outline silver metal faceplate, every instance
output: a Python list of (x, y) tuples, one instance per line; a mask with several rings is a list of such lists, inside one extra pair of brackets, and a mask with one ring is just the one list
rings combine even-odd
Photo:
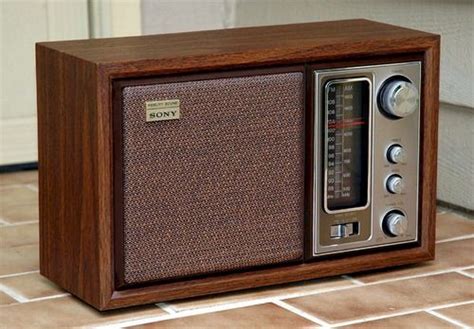
[[(417, 61), (404, 63), (335, 69), (321, 70), (314, 71), (315, 87), (314, 121), (315, 132), (314, 152), (315, 156), (314, 167), (312, 244), (313, 256), (316, 256), (411, 242), (418, 240), (418, 208), (419, 140), (420, 111), (419, 107), (414, 113), (404, 118), (396, 119), (388, 117), (379, 107), (377, 99), (378, 94), (384, 82), (388, 79), (395, 76), (402, 76), (408, 79), (421, 91), (421, 63)], [(370, 181), (369, 204), (367, 209), (356, 209), (330, 214), (324, 210), (324, 143), (324, 111), (325, 85), (328, 81), (353, 78), (367, 78), (371, 83), (371, 96), (369, 138), (371, 159), (369, 161), (369, 173)], [(382, 226), (383, 219), (386, 214), (395, 209), (399, 210), (408, 217), (408, 228), (407, 233), (401, 236), (393, 237), (384, 233)], [(330, 243), (321, 243), (327, 241), (331, 233), (328, 224), (350, 223), (355, 221), (360, 221), (360, 235), (348, 238), (330, 239)], [(391, 144), (401, 144), (407, 153), (407, 160), (405, 164), (394, 164), (388, 161), (386, 154)], [(390, 194), (385, 187), (387, 177), (393, 174), (402, 176), (406, 187), (402, 194)], [(365, 229), (368, 234), (363, 234)]]

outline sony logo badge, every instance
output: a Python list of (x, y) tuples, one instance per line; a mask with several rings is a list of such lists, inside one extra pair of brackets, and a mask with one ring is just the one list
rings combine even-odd
[(180, 119), (180, 100), (176, 99), (172, 100), (152, 101), (148, 101), (145, 103), (146, 113), (146, 122), (170, 120)]

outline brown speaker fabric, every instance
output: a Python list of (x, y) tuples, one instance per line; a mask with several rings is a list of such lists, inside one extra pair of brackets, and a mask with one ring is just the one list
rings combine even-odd
[[(123, 89), (123, 171), (124, 283), (136, 283), (248, 268), (255, 266), (280, 263), (301, 258), (303, 254), (304, 188), (304, 117), (303, 73), (288, 73), (127, 87)], [(181, 120), (145, 122), (145, 101), (180, 99)]]

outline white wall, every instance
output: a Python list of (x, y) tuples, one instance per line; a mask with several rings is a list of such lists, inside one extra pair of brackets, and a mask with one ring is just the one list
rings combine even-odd
[(56, 1), (52, 0), (0, 0), (0, 147), (0, 165), (4, 165), (37, 161), (35, 59), (35, 42), (50, 40), (82, 38), (88, 38), (87, 0)]
[(219, 29), (233, 27), (235, 23), (232, 15), (235, 11), (235, 5), (233, 1), (220, 0), (208, 1), (177, 0), (173, 1), (165, 0), (142, 0), (142, 30), (144, 34), (157, 34), (204, 30)]
[(141, 35), (140, 0), (0, 0), (0, 27), (1, 31), (0, 46), (0, 165), (16, 164), (37, 161), (36, 102), (35, 69), (35, 42), (42, 41), (77, 39), (85, 39), (91, 37), (103, 37)]
[(446, 103), (442, 103), (440, 111), (439, 138), (438, 175), (438, 199), (468, 209), (474, 209), (474, 111), (470, 108), (451, 105)]
[(89, 19), (90, 37), (95, 38), (131, 36), (141, 35), (141, 0), (88, 0), (89, 10)]

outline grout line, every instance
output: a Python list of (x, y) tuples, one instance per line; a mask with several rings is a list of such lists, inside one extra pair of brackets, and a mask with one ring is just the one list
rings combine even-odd
[(264, 297), (258, 298), (251, 300), (247, 300), (224, 303), (207, 306), (200, 307), (198, 306), (194, 308), (186, 309), (181, 311), (177, 310), (173, 307), (173, 309), (178, 313), (186, 312), (191, 311), (197, 311), (203, 309), (211, 308), (216, 307), (220, 307), (224, 305), (230, 305), (242, 303), (246, 303), (250, 302), (253, 304), (248, 306), (270, 303), (274, 302), (276, 300), (283, 300), (302, 297), (324, 293), (338, 291), (357, 287), (354, 285), (347, 285), (343, 286), (329, 288), (319, 289), (302, 292), (291, 293), (285, 294), (269, 297)]
[(422, 273), (415, 275), (408, 276), (388, 279), (365, 283), (359, 280), (353, 279), (361, 284), (357, 284), (353, 283), (353, 285), (323, 289), (310, 292), (292, 293), (294, 294), (283, 295), (276, 297), (279, 300), (284, 300), (292, 298), (304, 297), (308, 296), (317, 295), (333, 292), (359, 288), (363, 286), (369, 286), (381, 284), (406, 280), (413, 279), (430, 276), (438, 275), (455, 272), (459, 270), (464, 270), (474, 268), (471, 264), (470, 266), (455, 268), (444, 270)]
[(376, 316), (371, 316), (358, 319), (354, 320), (351, 320), (330, 325), (333, 327), (339, 327), (352, 325), (362, 323), (390, 318), (395, 317), (413, 314), (423, 312), (428, 312), (441, 309), (458, 306), (474, 303), (474, 300), (466, 301), (448, 304), (436, 306), (429, 308), (414, 309)]
[(456, 320), (444, 315), (432, 310), (426, 310), (425, 312), (430, 314), (445, 321), (460, 327), (468, 329), (470, 327), (463, 323), (457, 320)]
[[(352, 284), (347, 286), (324, 289), (308, 292), (295, 293), (273, 297), (268, 297), (246, 301), (243, 301), (195, 308), (182, 311), (172, 309), (177, 313), (170, 313), (160, 316), (128, 321), (119, 323), (120, 326), (130, 326), (173, 319), (190, 316), (210, 313), (218, 311), (228, 310), (242, 307), (253, 306), (268, 303), (275, 303), (287, 299), (323, 294), (325, 293), (359, 288), (359, 285)], [(456, 269), (449, 269), (449, 270), (434, 272), (430, 272), (417, 275), (392, 279), (382, 280), (365, 284), (363, 285), (366, 286), (377, 285), (381, 283), (385, 283), (427, 276), (444, 274), (453, 272)], [(386, 318), (398, 315), (403, 315), (423, 311), (423, 309), (418, 310), (413, 310), (376, 317), (373, 320)], [(99, 328), (114, 328), (117, 324), (117, 323), (109, 325), (105, 325)], [(352, 321), (350, 322), (358, 323), (366, 321), (366, 319), (361, 319)], [(459, 268), (460, 269), (467, 269), (473, 267), (471, 266)], [(169, 310), (163, 310), (167, 312)]]
[(163, 302), (155, 304), (164, 311), (170, 314), (176, 314), (177, 312), (172, 306), (167, 303)]
[(1, 291), (8, 295), (17, 301), (21, 303), (27, 302), (28, 300), (29, 299), (25, 297), (13, 289), (3, 284), (0, 284), (0, 291)]
[(230, 305), (244, 303), (252, 303), (247, 306), (257, 305), (261, 304), (274, 302), (275, 300), (279, 300), (303, 297), (310, 295), (316, 295), (322, 293), (337, 291), (348, 289), (357, 287), (354, 285), (347, 285), (337, 287), (319, 289), (302, 292), (284, 294), (276, 296), (256, 298), (257, 299), (239, 301), (217, 304), (206, 306), (191, 308), (180, 311), (179, 308), (177, 311), (173, 306), (169, 305), (176, 313), (180, 313), (192, 311), (198, 311), (202, 309), (205, 309), (217, 307), (221, 307), (224, 305)]
[(462, 275), (469, 277), (469, 278), (474, 279), (474, 275), (467, 272), (465, 272), (465, 268), (464, 270), (457, 270), (456, 272)]
[(143, 324), (156, 322), (198, 315), (218, 312), (246, 307), (259, 305), (271, 302), (274, 300), (270, 298), (265, 298), (267, 299), (245, 301), (219, 305), (215, 305), (196, 309), (187, 310), (180, 312), (169, 314), (155, 316), (139, 319), (121, 321), (114, 323), (102, 325), (96, 328), (116, 328), (117, 326), (124, 327), (139, 325)]
[(25, 221), (14, 223), (8, 223), (4, 224), (4, 228), (5, 227), (20, 226), (25, 225), (37, 223), (39, 223), (39, 220), (31, 220), (29, 221)]
[(410, 279), (414, 279), (423, 277), (432, 276), (450, 273), (456, 272), (460, 270), (470, 269), (474, 266), (470, 265), (469, 266), (453, 268), (448, 269), (423, 273), (413, 275), (409, 276), (405, 276), (394, 278), (365, 283), (364, 286), (369, 286), (376, 285), (384, 283), (394, 282), (406, 280)]
[(388, 314), (386, 314), (375, 316), (369, 316), (358, 319), (341, 322), (334, 324), (331, 325), (331, 327), (335, 327), (350, 326), (357, 324), (375, 321), (395, 317), (413, 314), (416, 313), (423, 311), (422, 309), (413, 309), (411, 310), (401, 311)]
[(27, 184), (24, 186), (31, 190), (37, 192), (40, 190), (34, 185), (32, 184)]
[(260, 299), (262, 300), (272, 302), (275, 300), (283, 300), (295, 298), (304, 297), (314, 295), (319, 295), (319, 294), (331, 292), (343, 290), (354, 288), (357, 286), (353, 285), (346, 285), (348, 286), (335, 287), (322, 289), (318, 289), (311, 291), (300, 292), (284, 294), (282, 295), (271, 297), (265, 297)]
[(72, 295), (69, 293), (64, 293), (55, 295), (48, 296), (35, 298), (27, 300), (25, 303), (36, 302), (46, 300), (59, 298), (68, 296)]
[(323, 327), (329, 328), (330, 326), (328, 323), (310, 314), (291, 305), (285, 302), (278, 300), (276, 300), (272, 303), (295, 314)]
[(432, 308), (427, 308), (427, 310), (440, 310), (442, 309), (454, 307), (467, 305), (472, 304), (474, 303), (474, 300), (467, 300), (469, 301), (456, 302), (442, 305), (438, 306), (430, 307)]
[(96, 329), (109, 329), (123, 328), (142, 325), (170, 320), (178, 318), (178, 317), (173, 314), (168, 314), (166, 315), (161, 315), (153, 316), (137, 319), (131, 320), (119, 321), (102, 325), (99, 325), (93, 327)]
[(474, 234), (468, 234), (470, 235), (466, 235), (450, 238), (445, 239), (436, 241), (436, 244), (448, 242), (463, 240), (468, 239), (474, 238)]
[[(328, 292), (359, 288), (357, 287), (359, 286), (352, 285), (348, 286), (326, 289), (315, 292), (291, 294), (285, 296), (271, 297), (231, 303), (215, 305), (179, 311), (179, 310), (175, 313), (142, 318), (143, 319), (124, 320), (113, 323), (105, 324), (96, 328), (116, 328), (117, 326), (126, 327), (162, 321), (186, 317), (196, 315), (206, 314), (216, 312), (269, 303), (273, 303), (277, 304), (282, 301), (280, 299), (302, 297), (312, 295), (316, 295)], [(423, 311), (425, 309), (418, 309), (389, 314), (385, 315), (360, 319), (331, 325), (331, 327), (337, 327), (348, 324), (354, 324), (368, 321), (382, 319), (402, 315), (410, 314)], [(465, 301), (446, 305), (442, 305), (431, 308), (432, 309), (438, 309), (473, 303), (474, 301)], [(384, 282), (399, 281), (404, 279), (395, 279), (366, 284), (365, 286), (375, 285)], [(449, 271), (444, 271), (440, 273), (431, 273), (434, 275), (446, 273)], [(425, 274), (420, 276), (430, 276)]]
[(349, 275), (342, 275), (341, 277), (352, 282), (353, 284), (358, 286), (362, 286), (366, 285), (365, 283), (361, 281), (356, 279)]
[(12, 277), (26, 275), (35, 273), (39, 273), (39, 270), (34, 270), (36, 271), (31, 271), (15, 273), (12, 274), (0, 275), (0, 279)]

